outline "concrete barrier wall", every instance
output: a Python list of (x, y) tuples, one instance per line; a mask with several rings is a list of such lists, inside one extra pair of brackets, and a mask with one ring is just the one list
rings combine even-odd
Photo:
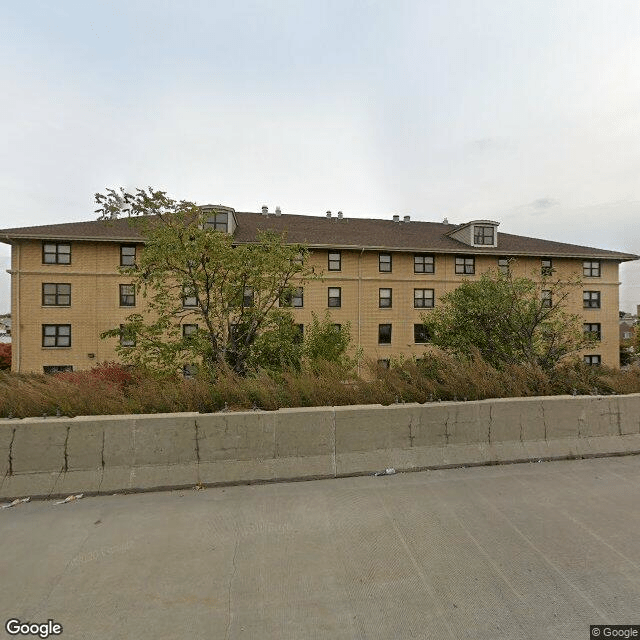
[(640, 394), (625, 396), (562, 396), (416, 404), (302, 408), (266, 411), (205, 414), (193, 413), (9, 420), (0, 420), (0, 493), (2, 497), (66, 495), (76, 492), (101, 493), (214, 484), (331, 477), (370, 473), (393, 466), (398, 471), (545, 459), (581, 457), (640, 452)]

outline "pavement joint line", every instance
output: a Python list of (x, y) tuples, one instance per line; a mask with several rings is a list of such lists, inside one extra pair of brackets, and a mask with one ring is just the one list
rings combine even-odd
[(524, 601), (525, 599), (507, 578), (504, 573), (486, 550), (478, 541), (468, 528), (462, 521), (457, 514), (454, 509), (447, 505), (444, 500), (434, 492), (432, 487), (427, 487), (427, 490), (432, 494), (434, 498), (440, 502), (445, 510), (449, 512), (461, 528), (467, 535), (481, 554), (487, 560), (494, 570), (496, 574), (507, 586), (520, 601)]
[[(608, 542), (594, 531), (587, 525), (564, 510), (563, 515), (583, 529), (596, 540), (607, 547), (626, 562), (629, 565), (633, 567), (637, 570), (640, 570), (640, 565), (625, 555)], [(529, 483), (518, 475), (515, 480), (530, 492), (532, 492), (532, 489)], [(559, 510), (560, 508), (557, 501), (553, 502)], [(550, 496), (546, 496), (547, 500), (551, 501)], [(567, 474), (563, 472), (562, 475), (566, 478)]]
[(390, 513), (379, 491), (375, 493), (385, 513), (396, 533), (410, 561), (417, 573), (424, 587), (434, 603), (438, 616), (445, 626), (449, 635), (452, 640), (457, 640), (458, 636), (452, 630), (446, 618), (446, 613), (435, 590), (427, 578), (425, 574), (400, 529), (397, 523)]
[(557, 567), (555, 563), (516, 526), (507, 515), (489, 499), (472, 486), (468, 488), (477, 495), (495, 512), (500, 515), (503, 520), (531, 547), (546, 564), (590, 606), (599, 616), (603, 620), (604, 624), (611, 624), (606, 614), (600, 610), (587, 594), (586, 594), (568, 578), (562, 570)]

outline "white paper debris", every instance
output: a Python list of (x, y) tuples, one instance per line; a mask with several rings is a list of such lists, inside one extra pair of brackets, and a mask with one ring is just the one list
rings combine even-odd
[(396, 473), (395, 469), (393, 468), (387, 468), (383, 471), (377, 472), (374, 474), (375, 476), (392, 475)]
[(30, 501), (30, 497), (20, 499), (16, 499), (10, 503), (2, 505), (2, 509), (13, 507), (17, 505), (22, 503), (26, 503)]
[(83, 494), (77, 494), (75, 495), (71, 495), (66, 498), (63, 500), (55, 502), (56, 505), (64, 504), (67, 503), (81, 499), (83, 496)]

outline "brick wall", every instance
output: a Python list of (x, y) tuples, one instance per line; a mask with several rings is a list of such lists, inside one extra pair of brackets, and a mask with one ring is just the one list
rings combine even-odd
[[(129, 313), (142, 311), (141, 300), (137, 299), (136, 307), (119, 307), (119, 285), (129, 281), (118, 273), (120, 244), (113, 242), (73, 242), (71, 265), (42, 265), (42, 243), (38, 241), (23, 241), (12, 248), (12, 301), (14, 352), (13, 370), (42, 372), (43, 365), (72, 365), (76, 370), (90, 368), (98, 362), (116, 359), (116, 339), (100, 340), (99, 333), (122, 324)], [(424, 347), (414, 343), (413, 326), (428, 309), (413, 309), (414, 288), (434, 289), (436, 304), (444, 293), (458, 286), (464, 278), (477, 279), (483, 271), (497, 268), (497, 256), (476, 256), (475, 275), (463, 276), (455, 274), (455, 254), (436, 255), (435, 274), (414, 274), (413, 252), (394, 252), (391, 273), (379, 272), (378, 251), (342, 250), (342, 268), (340, 272), (327, 271), (327, 250), (315, 250), (311, 259), (318, 273), (323, 273), (324, 280), (307, 283), (304, 292), (304, 308), (292, 310), (297, 322), (308, 325), (312, 310), (322, 317), (327, 309), (336, 323), (351, 323), (353, 342), (362, 347), (366, 357), (381, 359), (402, 355), (422, 354)], [(570, 300), (569, 310), (582, 316), (584, 322), (601, 323), (602, 342), (589, 352), (601, 355), (603, 364), (619, 366), (618, 327), (618, 262), (602, 260), (601, 277), (583, 278), (583, 286), (575, 291)], [(68, 348), (42, 348), (42, 324), (72, 324), (72, 346)], [(70, 307), (46, 307), (42, 305), (42, 283), (70, 283), (72, 290)], [(582, 259), (553, 258), (554, 277), (567, 278), (582, 275)], [(520, 257), (511, 267), (515, 275), (540, 276), (540, 257)], [(583, 309), (582, 290), (601, 291), (601, 309)], [(392, 345), (378, 345), (378, 324), (392, 324)], [(342, 287), (342, 303), (340, 308), (328, 308), (328, 287)], [(392, 288), (392, 307), (381, 309), (378, 302), (380, 288)]]

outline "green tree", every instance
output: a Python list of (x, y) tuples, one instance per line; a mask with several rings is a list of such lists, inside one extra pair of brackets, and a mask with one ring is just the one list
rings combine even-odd
[(476, 348), (485, 360), (497, 368), (510, 363), (531, 363), (550, 371), (560, 360), (592, 344), (596, 338), (583, 332), (583, 320), (577, 315), (566, 312), (566, 303), (573, 290), (580, 285), (580, 280), (562, 281), (554, 278), (552, 274), (543, 275), (541, 281), (490, 270), (475, 281), (466, 280), (457, 288), (445, 294), (436, 308), (422, 316), (431, 344), (468, 357)]
[(620, 343), (620, 366), (624, 367), (625, 366), (633, 364), (636, 360), (635, 351), (634, 345), (632, 339), (622, 340)]
[[(312, 365), (324, 361), (337, 363), (346, 370), (351, 369), (355, 364), (356, 360), (349, 357), (348, 352), (351, 345), (351, 327), (350, 323), (338, 325), (333, 323), (330, 315), (327, 311), (323, 319), (319, 319), (316, 314), (312, 312), (312, 322), (306, 326), (303, 347), (303, 356), (305, 361)], [(357, 359), (360, 354), (356, 354)]]
[(278, 346), (266, 347), (267, 335), (272, 343), (281, 335), (280, 351), (284, 354), (288, 348), (287, 335), (280, 333), (286, 319), (292, 324), (290, 312), (278, 306), (279, 301), (309, 280), (316, 277), (308, 265), (308, 250), (301, 244), (288, 244), (285, 235), (262, 232), (254, 243), (235, 243), (232, 235), (207, 226), (213, 213), (190, 202), (172, 200), (164, 192), (150, 189), (130, 194), (121, 189), (96, 195), (100, 216), (108, 224), (111, 219), (127, 214), (146, 240), (134, 266), (122, 268), (121, 272), (129, 278), (144, 301), (144, 312), (130, 315), (123, 326), (104, 332), (101, 337), (122, 337), (128, 346), (117, 345), (118, 353), (124, 361), (169, 374), (186, 365), (196, 365), (213, 374), (220, 366), (229, 365), (238, 373), (246, 373), (249, 366), (267, 357), (267, 351), (277, 352)]

